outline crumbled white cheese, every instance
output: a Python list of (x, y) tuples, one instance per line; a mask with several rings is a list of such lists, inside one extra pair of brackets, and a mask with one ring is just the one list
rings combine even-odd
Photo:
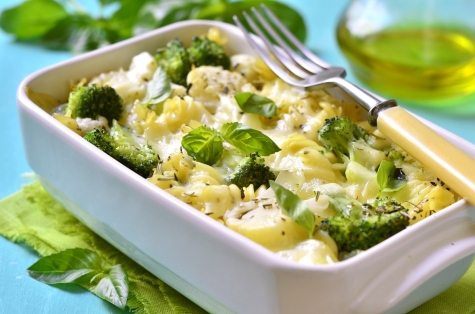
[(101, 116), (99, 116), (96, 120), (89, 118), (76, 118), (76, 122), (78, 126), (78, 128), (81, 132), (83, 135), (93, 130), (94, 129), (108, 129), (108, 122), (106, 118)]
[(145, 97), (147, 88), (147, 82), (152, 78), (154, 73), (157, 68), (157, 65), (152, 55), (147, 52), (143, 52), (133, 58), (130, 67), (128, 71), (121, 69), (117, 71), (112, 71), (107, 73), (103, 73), (91, 80), (90, 84), (95, 84), (99, 86), (108, 85), (114, 88), (119, 95), (123, 98), (125, 103), (129, 104), (133, 103), (137, 100), (141, 100)]

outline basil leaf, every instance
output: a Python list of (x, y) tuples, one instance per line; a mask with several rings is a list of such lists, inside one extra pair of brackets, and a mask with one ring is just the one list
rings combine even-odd
[(377, 175), (377, 182), (381, 191), (385, 189), (390, 179), (393, 175), (395, 171), (396, 167), (395, 167), (394, 163), (386, 161), (387, 160), (382, 160), (378, 168)]
[[(68, 49), (76, 53), (94, 49), (176, 22), (184, 20), (196, 19), (217, 20), (233, 24), (233, 16), (249, 10), (254, 6), (265, 3), (301, 41), (305, 41), (306, 35), (306, 27), (302, 16), (288, 5), (271, 0), (241, 1), (180, 0), (98, 0), (99, 4), (104, 8), (107, 16), (96, 17), (79, 9), (69, 1), (39, 0), (30, 0), (10, 9), (4, 10), (0, 15), (0, 26), (5, 32), (13, 34), (17, 39), (25, 40), (57, 49)], [(44, 40), (34, 41), (50, 31)], [(60, 3), (68, 6), (67, 10)], [(86, 24), (82, 23), (87, 20)]]
[(399, 190), (407, 184), (408, 182), (405, 180), (390, 179), (390, 180), (387, 185), (384, 189), (383, 192), (394, 192)]
[(121, 38), (128, 38), (136, 35), (133, 31), (136, 24), (142, 22), (139, 14), (144, 5), (148, 2), (151, 2), (148, 0), (120, 0), (121, 5), (120, 8), (114, 12), (110, 19), (110, 23), (112, 28), (116, 30)]
[(255, 94), (248, 92), (244, 92), (233, 95), (237, 103), (242, 110), (247, 113), (252, 113), (260, 115), (268, 118), (276, 116), (277, 109), (276, 104), (270, 99), (266, 97)]
[(123, 1), (119, 0), (99, 0), (99, 1), (101, 5), (102, 6), (104, 7), (111, 4), (116, 3), (120, 3)]
[(133, 27), (133, 33), (136, 35), (141, 34), (154, 29), (183, 20), (187, 20), (196, 19), (197, 14), (205, 7), (207, 6), (209, 1), (205, 0), (166, 0), (160, 1), (150, 2), (143, 6), (139, 12), (137, 22)]
[(6, 32), (14, 35), (19, 39), (23, 40), (39, 38), (49, 30), (55, 26), (59, 21), (65, 18), (69, 15), (63, 6), (57, 2), (52, 0), (36, 0), (34, 1), (26, 1), (15, 7), (2, 11), (0, 18), (0, 27)]
[(96, 21), (87, 17), (85, 17), (82, 21), (75, 23), (71, 32), (67, 43), (70, 50), (75, 54), (93, 50), (103, 47), (116, 42), (121, 39), (114, 30), (109, 29), (107, 21)]
[(232, 24), (234, 24), (233, 15), (239, 15), (244, 11), (248, 11), (253, 7), (258, 7), (261, 3), (265, 3), (274, 13), (291, 31), (300, 41), (304, 42), (306, 38), (306, 25), (301, 15), (286, 4), (270, 0), (238, 1), (220, 1), (198, 0), (161, 0), (163, 1), (151, 2), (143, 7), (138, 15), (137, 23), (134, 27), (134, 34), (139, 34), (157, 28), (179, 21), (194, 19), (217, 20)]
[(95, 252), (86, 249), (76, 248), (74, 249), (68, 249), (58, 253), (43, 257), (27, 269), (30, 276), (39, 281), (47, 284), (70, 283), (75, 282), (82, 277), (88, 274), (95, 273), (100, 273), (102, 270), (102, 263), (100, 258)]
[[(276, 1), (268, 0), (266, 1), (262, 1), (278, 18), (283, 24), (287, 26), (294, 36), (296, 36), (300, 41), (304, 42), (307, 36), (307, 30), (305, 22), (302, 16), (295, 10), (291, 7), (286, 4)], [(254, 6), (258, 6), (255, 3)]]
[(227, 123), (222, 126), (221, 134), (225, 141), (227, 141), (245, 154), (249, 154), (257, 152), (260, 156), (267, 156), (272, 154), (281, 150), (275, 143), (275, 142), (262, 132), (248, 127), (238, 122), (234, 122), (230, 123)]
[(66, 50), (70, 48), (70, 44), (68, 42), (72, 34), (75, 30), (77, 26), (78, 20), (70, 16), (69, 16), (59, 21), (54, 27), (53, 27), (44, 34), (41, 38), (41, 43), (47, 47), (53, 49), (61, 49)]
[(310, 211), (305, 203), (295, 194), (281, 185), (271, 180), (269, 183), (276, 196), (277, 202), (280, 207), (290, 218), (308, 231), (310, 238), (314, 232), (315, 226), (315, 215)]
[(183, 148), (187, 151), (188, 155), (192, 156), (195, 160), (206, 164), (211, 165), (215, 164), (221, 157), (224, 151), (222, 138), (217, 131), (209, 127), (205, 126), (201, 126), (191, 131), (182, 138), (182, 144)]
[(379, 188), (378, 198), (382, 192), (393, 192), (399, 190), (407, 184), (406, 180), (395, 179), (394, 176), (396, 170), (396, 166), (391, 162), (384, 160), (382, 160), (378, 168), (377, 175), (377, 181)]
[(304, 42), (306, 38), (306, 25), (301, 15), (291, 7), (284, 3), (271, 0), (255, 0), (251, 1), (208, 1), (211, 3), (200, 10), (196, 10), (196, 16), (193, 18), (200, 19), (218, 20), (229, 23), (234, 24), (233, 19), (233, 15), (239, 15), (244, 11), (249, 11), (254, 7), (258, 8), (261, 4), (265, 4), (290, 30), (300, 41)]
[(145, 105), (153, 105), (158, 104), (168, 99), (172, 92), (171, 84), (166, 72), (164, 71), (162, 67), (158, 67), (153, 76), (147, 88), (146, 99), (147, 99)]
[(128, 294), (128, 277), (121, 265), (115, 265), (110, 268), (108, 272), (108, 276), (102, 278), (98, 284), (94, 287), (92, 292), (101, 298), (124, 310), (127, 302)]
[[(27, 269), (30, 276), (41, 282), (49, 284), (72, 283), (79, 284), (98, 296), (122, 309), (126, 306), (129, 291), (128, 282), (128, 277), (121, 265), (116, 265), (106, 269), (99, 255), (90, 250), (81, 248), (63, 250), (58, 253), (43, 257)], [(95, 283), (96, 278), (101, 278), (97, 285)]]

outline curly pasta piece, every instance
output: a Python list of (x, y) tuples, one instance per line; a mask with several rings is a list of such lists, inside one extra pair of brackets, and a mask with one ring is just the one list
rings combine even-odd
[(413, 224), (423, 219), (440, 210), (445, 208), (455, 202), (455, 198), (454, 194), (445, 188), (440, 186), (436, 186), (427, 193), (422, 201), (416, 206), (411, 209), (408, 213), (413, 216), (410, 222)]
[(377, 173), (373, 170), (368, 169), (362, 165), (356, 162), (351, 161), (346, 168), (345, 175), (347, 179), (346, 186), (346, 191), (348, 195), (360, 202), (366, 202), (377, 197), (379, 190), (379, 186), (377, 182)]
[(179, 184), (177, 180), (175, 178), (171, 173), (165, 174), (164, 174), (158, 169), (156, 169), (153, 174), (150, 178), (147, 178), (147, 180), (155, 185), (160, 188), (164, 190), (171, 189), (169, 188), (177, 187)]
[(207, 38), (219, 44), (220, 45), (224, 45), (228, 42), (228, 38), (221, 35), (221, 33), (219, 29), (215, 27), (210, 27), (206, 35)]
[(204, 187), (201, 194), (199, 198), (199, 208), (202, 212), (211, 217), (217, 219), (217, 218), (222, 219), (227, 209), (233, 207), (237, 201), (240, 201), (240, 191), (231, 186), (223, 185), (212, 185)]
[(456, 201), (459, 197), (457, 196), (445, 186), (441, 186), (441, 182), (415, 180), (408, 181), (408, 184), (398, 191), (390, 194), (393, 198), (402, 203), (405, 207), (409, 209), (409, 214), (411, 217), (410, 223), (413, 224), (448, 206)]
[(221, 174), (214, 168), (208, 165), (198, 162), (196, 162), (194, 167), (190, 174), (188, 181), (191, 185), (196, 182), (201, 183), (208, 185), (218, 185), (222, 184), (224, 180)]
[(274, 155), (274, 159), (270, 161), (271, 168), (278, 170), (285, 170), (299, 173), (305, 177), (305, 181), (309, 181), (315, 179), (319, 179), (324, 182), (335, 182), (337, 178), (329, 160), (325, 156), (323, 153), (324, 149), (320, 145), (301, 134), (295, 134), (281, 145), (281, 151)]
[[(289, 217), (282, 212), (280, 208), (276, 207), (266, 208), (267, 203), (259, 202), (260, 203), (250, 210), (246, 207), (237, 207), (226, 212), (224, 219), (226, 226), (247, 237), (259, 244), (275, 252), (292, 248), (298, 243), (303, 241), (308, 238), (308, 232)], [(268, 205), (271, 206), (271, 200)]]
[(191, 157), (187, 156), (180, 152), (180, 153), (170, 155), (167, 159), (160, 164), (160, 170), (163, 174), (172, 173), (175, 178), (180, 182), (187, 182), (192, 172), (195, 167), (195, 163)]
[(169, 129), (173, 132), (178, 131), (183, 124), (188, 124), (191, 120), (195, 120), (199, 121), (203, 124), (209, 124), (213, 123), (213, 118), (209, 111), (199, 102), (197, 102), (191, 97), (186, 96), (182, 98), (176, 96), (166, 100), (163, 106), (163, 118), (167, 125)]
[(238, 187), (231, 185), (232, 186), (222, 185), (208, 185), (196, 182), (195, 184), (191, 184), (187, 186), (173, 186), (164, 190), (167, 192), (212, 218), (220, 220), (222, 219), (227, 209), (233, 207), (241, 200), (240, 196), (241, 192)]

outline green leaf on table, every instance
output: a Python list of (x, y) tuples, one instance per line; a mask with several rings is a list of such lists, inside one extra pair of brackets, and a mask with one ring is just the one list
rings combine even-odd
[(270, 99), (266, 97), (255, 94), (248, 92), (243, 92), (234, 95), (234, 97), (241, 110), (246, 113), (250, 113), (257, 114), (261, 116), (269, 118), (275, 116), (277, 111), (276, 104)]
[(233, 15), (241, 15), (243, 11), (248, 11), (253, 7), (257, 7), (264, 2), (275, 14), (291, 31), (298, 39), (304, 42), (306, 38), (306, 25), (301, 15), (291, 7), (283, 3), (270, 0), (240, 1), (220, 1), (198, 0), (167, 0), (163, 1), (150, 2), (144, 5), (138, 14), (137, 24), (134, 27), (134, 34), (138, 34), (173, 23), (180, 21), (196, 19), (215, 20), (226, 22), (234, 25)]
[(271, 180), (269, 183), (276, 196), (277, 202), (280, 207), (290, 218), (308, 231), (310, 238), (314, 232), (315, 226), (315, 215), (310, 211), (305, 203), (295, 194), (281, 185)]
[[(41, 37), (41, 43), (47, 47), (53, 49), (61, 50), (65, 50), (70, 49), (70, 39), (75, 31), (78, 23), (87, 23), (88, 16), (82, 16), (73, 18), (72, 16), (69, 16), (59, 21)], [(85, 21), (80, 21), (81, 19), (85, 19)]]
[(6, 32), (12, 34), (18, 39), (25, 40), (51, 48), (58, 49), (68, 49), (76, 53), (93, 50), (175, 22), (194, 19), (217, 20), (233, 24), (233, 16), (249, 10), (253, 7), (265, 3), (291, 31), (298, 38), (304, 43), (306, 36), (306, 27), (302, 16), (296, 11), (286, 4), (270, 0), (244, 1), (175, 0), (95, 0), (107, 16), (90, 14), (75, 1), (33, 0), (27, 0), (16, 6), (5, 10), (0, 15), (0, 27)]
[(256, 130), (237, 122), (231, 122), (223, 125), (221, 129), (221, 134), (223, 139), (241, 151), (245, 154), (257, 153), (261, 156), (267, 156), (272, 154), (281, 150), (272, 139), (260, 131)]
[(379, 188), (378, 196), (383, 192), (394, 192), (400, 189), (406, 185), (408, 181), (398, 179), (394, 177), (395, 172), (397, 167), (391, 162), (384, 160), (382, 160), (378, 168), (377, 173), (377, 181)]
[(138, 34), (134, 33), (134, 29), (137, 24), (142, 22), (141, 15), (140, 13), (143, 7), (147, 3), (152, 1), (148, 0), (120, 0), (121, 5), (118, 10), (114, 12), (110, 18), (110, 24), (112, 28), (116, 30), (118, 35), (122, 38), (129, 38)]
[(133, 28), (133, 32), (135, 35), (144, 33), (151, 30), (180, 21), (197, 19), (197, 14), (204, 8), (209, 5), (210, 1), (206, 0), (167, 0), (163, 1), (157, 1), (149, 2), (143, 6), (138, 14), (138, 19)]
[(18, 39), (25, 40), (39, 38), (56, 25), (60, 21), (68, 16), (68, 13), (64, 7), (56, 1), (50, 0), (36, 0), (32, 1), (26, 1), (15, 7), (2, 11), (0, 18), (0, 27), (6, 32), (15, 35)]
[(101, 298), (113, 304), (122, 309), (124, 309), (126, 305), (128, 296), (128, 278), (126, 273), (121, 265), (115, 265), (110, 268), (107, 276), (102, 278), (97, 285), (93, 288), (92, 292)]
[(183, 148), (187, 151), (188, 155), (192, 156), (195, 160), (206, 164), (211, 165), (215, 164), (221, 157), (224, 150), (223, 145), (223, 141), (220, 135), (216, 130), (206, 126), (199, 126), (199, 127), (191, 131), (185, 135), (182, 139), (182, 144)]
[[(53, 284), (74, 283), (88, 288), (92, 293), (124, 310), (128, 296), (128, 276), (120, 265), (116, 265), (111, 267), (107, 267), (98, 254), (90, 250), (81, 248), (75, 248), (73, 249), (67, 249), (58, 253), (43, 257), (27, 269), (30, 276), (39, 281), (48, 284)], [(94, 282), (100, 279), (96, 285)]]
[[(59, 1), (47, 0), (32, 0), (26, 1), (15, 7), (3, 11), (0, 16), (0, 26), (5, 32), (13, 34), (16, 38), (40, 44), (53, 49), (71, 50), (75, 54), (96, 49), (127, 38), (132, 37), (131, 26), (129, 26), (125, 36), (121, 35), (126, 28), (124, 21), (114, 17), (118, 10), (109, 18), (101, 16), (96, 17), (89, 14), (75, 2), (64, 2), (64, 8)], [(99, 4), (104, 7), (117, 2), (120, 8), (131, 2), (135, 5), (141, 1), (119, 0), (98, 0)], [(135, 18), (133, 24), (137, 23)]]
[(93, 20), (89, 23), (75, 25), (73, 30), (68, 41), (69, 48), (73, 53), (78, 54), (84, 52), (94, 50), (103, 47), (121, 40), (121, 39), (115, 31), (110, 29), (106, 22), (96, 21)]
[(172, 91), (171, 84), (166, 72), (164, 71), (162, 67), (158, 67), (153, 76), (152, 80), (148, 84), (146, 95), (146, 101), (144, 105), (155, 105), (160, 103), (166, 100), (171, 95)]
[(120, 3), (124, 1), (120, 0), (99, 0), (100, 4), (104, 7), (111, 4), (116, 3)]
[(79, 14), (72, 14), (57, 22), (57, 24), (49, 30), (40, 38), (40, 42), (48, 48), (57, 49), (68, 49), (76, 54), (96, 49), (118, 41), (122, 39), (106, 19), (97, 19), (97, 20), (86, 14), (81, 13)]
[(43, 257), (27, 269), (30, 276), (37, 280), (47, 284), (70, 283), (75, 282), (80, 278), (88, 274), (96, 274), (102, 272), (102, 262), (100, 257), (92, 251), (86, 249), (77, 248), (73, 249), (68, 249), (58, 253)]
[(266, 1), (262, 1), (292, 33), (295, 36), (302, 42), (305, 42), (307, 35), (307, 30), (305, 22), (303, 18), (298, 11), (295, 10), (291, 7), (284, 3), (276, 1), (268, 0)]
[(233, 17), (234, 15), (241, 16), (243, 11), (250, 11), (253, 7), (257, 8), (262, 4), (266, 5), (300, 41), (304, 42), (306, 38), (306, 25), (301, 15), (290, 6), (281, 2), (270, 0), (255, 0), (253, 1), (209, 1), (209, 4), (196, 11), (196, 16), (193, 18), (200, 19), (220, 20), (227, 23), (234, 24)]

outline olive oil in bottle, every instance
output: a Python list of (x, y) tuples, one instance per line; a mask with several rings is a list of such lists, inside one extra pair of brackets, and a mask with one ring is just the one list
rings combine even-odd
[(466, 28), (451, 27), (447, 25), (422, 26), (412, 25), (397, 27), (392, 27), (361, 36), (353, 34), (346, 28), (345, 22), (341, 20), (337, 32), (337, 39), (340, 47), (348, 59), (356, 76), (365, 83), (376, 90), (392, 97), (408, 100), (425, 101), (462, 96), (475, 92), (475, 33)]

